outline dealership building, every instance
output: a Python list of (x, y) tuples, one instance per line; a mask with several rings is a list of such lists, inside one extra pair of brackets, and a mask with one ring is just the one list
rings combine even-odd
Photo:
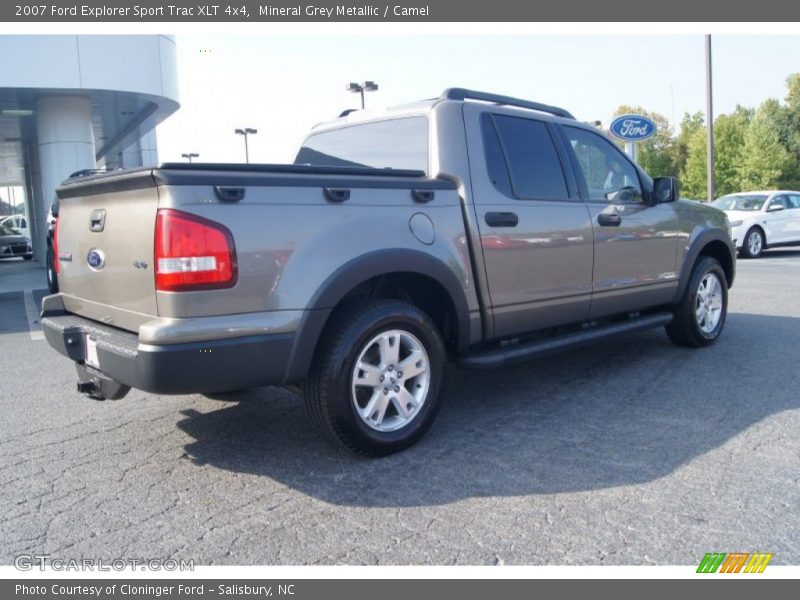
[(132, 168), (156, 164), (158, 159), (155, 126), (179, 108), (175, 43), (173, 37), (160, 35), (114, 36), (88, 35), (1, 35), (0, 42), (2, 65), (0, 72), (0, 189), (18, 186), (24, 188), (26, 209), (35, 257), (43, 267), (46, 245), (46, 217), (57, 186), (72, 173), (85, 169), (106, 168)]

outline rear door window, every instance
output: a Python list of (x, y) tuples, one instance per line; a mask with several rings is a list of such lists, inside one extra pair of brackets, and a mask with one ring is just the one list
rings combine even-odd
[(509, 197), (513, 197), (514, 193), (512, 189), (508, 167), (494, 122), (488, 113), (482, 114), (482, 129), (484, 141), (484, 148), (488, 174), (490, 179), (495, 187)]
[(565, 200), (570, 199), (563, 169), (553, 139), (545, 122), (533, 119), (515, 117), (494, 114), (492, 118), (500, 144), (500, 149), (496, 147), (491, 135), (485, 138), (487, 161), (493, 158), (489, 163), (490, 175), (498, 188), (506, 193), (504, 189), (505, 184), (498, 149), (503, 153), (513, 194), (518, 199), (544, 199)]

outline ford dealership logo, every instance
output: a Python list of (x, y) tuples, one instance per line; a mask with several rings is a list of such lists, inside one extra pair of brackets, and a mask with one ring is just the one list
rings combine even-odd
[(94, 248), (89, 251), (87, 255), (87, 262), (90, 267), (94, 270), (99, 270), (103, 268), (105, 264), (105, 256), (102, 250)]
[(649, 118), (639, 115), (625, 115), (615, 118), (610, 127), (611, 133), (620, 139), (627, 141), (638, 141), (646, 139), (654, 135), (656, 130), (656, 124)]

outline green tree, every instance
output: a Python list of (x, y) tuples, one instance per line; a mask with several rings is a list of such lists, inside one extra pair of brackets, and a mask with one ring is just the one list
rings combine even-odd
[(739, 170), (743, 157), (746, 132), (753, 115), (753, 110), (738, 106), (731, 115), (721, 115), (715, 119), (714, 130), (715, 158), (715, 187), (717, 196), (728, 194), (742, 189), (739, 177)]
[(678, 172), (675, 165), (675, 141), (672, 128), (667, 118), (658, 113), (648, 111), (640, 106), (620, 105), (615, 112), (614, 116), (629, 114), (634, 114), (646, 116), (656, 124), (656, 133), (650, 138), (638, 143), (638, 162), (651, 176), (676, 176)]
[(680, 174), (681, 196), (687, 198), (707, 200), (707, 135), (705, 126), (692, 127), (691, 133), (685, 141), (686, 157), (683, 168)]
[(800, 189), (800, 73), (796, 73), (789, 76), (786, 81), (787, 90), (785, 115), (786, 119), (785, 123), (786, 133), (785, 145), (790, 155), (790, 163), (786, 168), (784, 186), (791, 189)]
[(675, 140), (674, 155), (675, 175), (679, 175), (685, 171), (687, 161), (689, 152), (689, 144), (692, 137), (698, 129), (703, 128), (705, 123), (704, 113), (697, 112), (693, 114), (685, 113), (680, 126), (680, 130)]
[(784, 180), (795, 168), (790, 153), (781, 142), (780, 104), (775, 100), (767, 100), (758, 107), (745, 133), (742, 157), (738, 170), (738, 178), (742, 189), (766, 189), (780, 187)]

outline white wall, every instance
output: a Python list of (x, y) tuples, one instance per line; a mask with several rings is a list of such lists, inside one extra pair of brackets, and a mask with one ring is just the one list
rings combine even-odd
[(177, 100), (177, 74), (174, 40), (167, 36), (153, 35), (112, 36), (100, 35), (69, 35), (65, 36), (39, 35), (16, 36), (2, 35), (0, 39), (0, 55), (2, 62), (0, 73), (0, 88), (23, 88), (125, 91), (164, 97)]

